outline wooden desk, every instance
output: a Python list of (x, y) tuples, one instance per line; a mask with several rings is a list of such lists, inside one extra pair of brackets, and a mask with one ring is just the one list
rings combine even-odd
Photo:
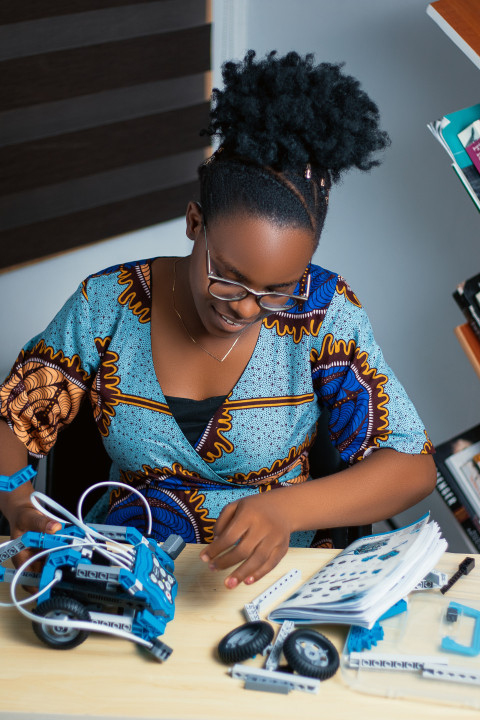
[[(427, 703), (383, 698), (355, 692), (345, 685), (339, 671), (335, 677), (323, 683), (317, 695), (296, 691), (287, 695), (245, 690), (242, 681), (232, 679), (227, 672), (228, 668), (216, 660), (214, 651), (219, 640), (229, 631), (243, 622), (242, 608), (287, 571), (296, 568), (301, 569), (303, 581), (331, 558), (336, 552), (326, 550), (292, 549), (271, 574), (253, 586), (243, 586), (229, 592), (223, 585), (224, 573), (211, 572), (198, 558), (200, 546), (187, 546), (176, 562), (176, 574), (179, 584), (175, 618), (167, 627), (164, 639), (175, 651), (166, 663), (159, 664), (127, 641), (94, 633), (79, 647), (65, 651), (51, 649), (41, 645), (34, 634), (30, 622), (14, 609), (0, 608), (0, 644), (2, 655), (0, 675), (0, 720), (18, 720), (56, 717), (189, 719), (216, 720), (279, 720), (283, 718), (308, 720), (312, 718), (390, 720), (421, 718), (425, 720), (478, 720), (478, 711)], [(455, 586), (455, 596), (467, 602), (480, 595), (480, 556), (476, 556), (478, 566)], [(320, 630), (332, 639), (340, 651), (345, 640), (346, 629), (339, 626), (320, 626)], [(458, 568), (462, 555), (446, 554), (437, 567), (451, 574)], [(0, 584), (0, 601), (7, 598), (8, 586)]]

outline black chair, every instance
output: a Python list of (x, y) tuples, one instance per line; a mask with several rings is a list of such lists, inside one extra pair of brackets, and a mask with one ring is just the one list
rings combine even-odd
[[(51, 497), (72, 513), (76, 514), (78, 500), (86, 489), (98, 482), (106, 481), (108, 477), (111, 461), (103, 445), (100, 434), (94, 421), (90, 402), (86, 398), (81, 405), (79, 411), (71, 423), (59, 432), (56, 443), (47, 457), (46, 474), (46, 494)], [(88, 495), (83, 506), (83, 516), (87, 513), (108, 488), (101, 488)]]
[[(49, 454), (47, 464), (46, 493), (70, 511), (75, 513), (78, 499), (87, 487), (107, 479), (111, 462), (105, 450), (99, 433), (94, 423), (89, 401), (85, 400), (73, 422), (59, 433), (56, 444)], [(337, 450), (330, 441), (328, 426), (328, 413), (324, 412), (319, 421), (316, 439), (310, 453), (310, 462), (312, 477), (324, 477), (346, 467)], [(356, 526), (330, 529), (329, 533), (335, 548), (344, 548), (358, 538), (372, 533), (372, 525)], [(105, 492), (103, 488), (91, 493), (84, 503), (84, 516)]]
[[(347, 464), (342, 460), (336, 447), (331, 443), (328, 424), (329, 420), (329, 412), (324, 410), (317, 424), (317, 434), (309, 455), (310, 469), (311, 476), (317, 478), (325, 477), (346, 468)], [(345, 548), (357, 539), (372, 534), (372, 524), (355, 526), (329, 528), (329, 534), (335, 548)]]

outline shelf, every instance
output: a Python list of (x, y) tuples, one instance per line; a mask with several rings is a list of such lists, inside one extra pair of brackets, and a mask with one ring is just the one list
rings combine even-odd
[(467, 322), (455, 328), (454, 332), (461, 346), (468, 358), (478, 376), (480, 377), (480, 343), (473, 330)]
[(437, 0), (428, 5), (427, 13), (476, 66), (480, 69), (480, 0)]

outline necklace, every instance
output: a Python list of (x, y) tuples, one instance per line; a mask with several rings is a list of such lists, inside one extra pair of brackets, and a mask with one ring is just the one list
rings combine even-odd
[(219, 363), (223, 363), (233, 350), (240, 338), (241, 332), (237, 337), (225, 355), (221, 358), (210, 352), (199, 343), (191, 334), (187, 328), (180, 313), (176, 307), (175, 302), (176, 267), (176, 266), (179, 261), (177, 258), (174, 263), (172, 294), (173, 308), (190, 340), (208, 355)]

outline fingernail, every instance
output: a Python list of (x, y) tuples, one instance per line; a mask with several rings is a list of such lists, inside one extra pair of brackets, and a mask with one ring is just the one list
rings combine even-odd
[(203, 553), (200, 557), (201, 561), (206, 562), (210, 561), (208, 555), (204, 554)]
[(46, 526), (46, 531), (49, 532), (53, 532), (55, 528), (56, 528), (58, 524), (57, 521), (51, 520), (50, 519)]
[(214, 563), (212, 561), (209, 565), (209, 569), (211, 570), (215, 570), (217, 569)]
[(230, 577), (225, 580), (225, 585), (229, 588), (231, 589), (236, 587), (238, 584), (238, 582), (237, 578), (234, 577)]
[(255, 582), (255, 578), (252, 576), (248, 576), (244, 581), (247, 585), (251, 584)]

